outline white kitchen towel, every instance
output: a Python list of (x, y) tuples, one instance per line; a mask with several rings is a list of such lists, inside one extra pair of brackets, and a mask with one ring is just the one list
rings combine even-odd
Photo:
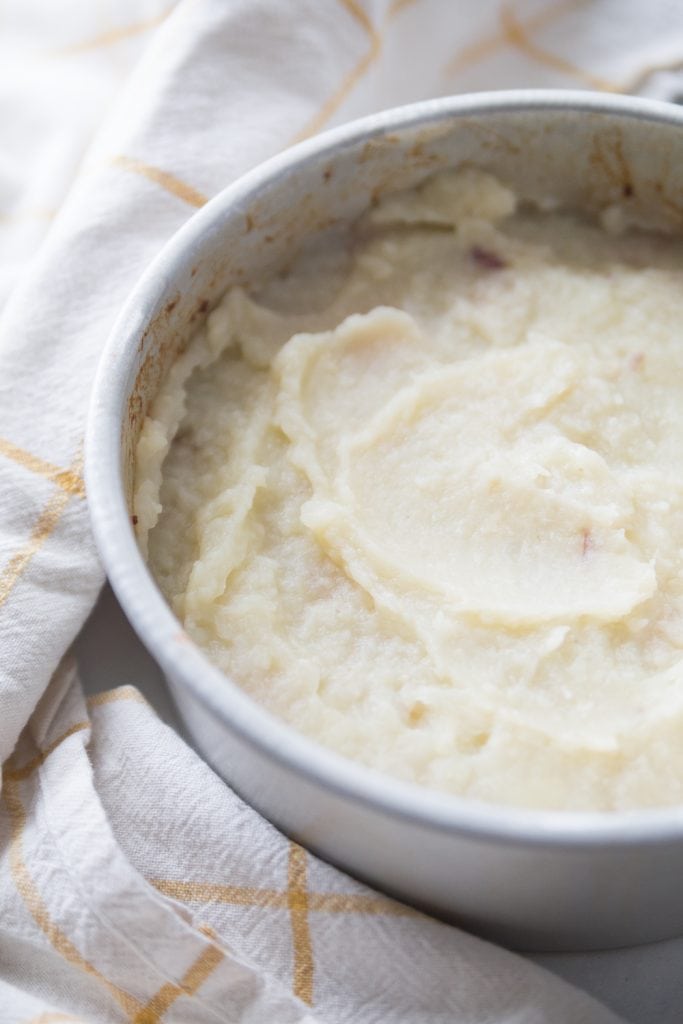
[(81, 471), (85, 414), (96, 362), (114, 317), (138, 275), (168, 237), (209, 197), (263, 158), (329, 125), (397, 103), (464, 90), (519, 86), (578, 86), (661, 95), (676, 91), (683, 56), (683, 8), (670, 0), (516, 0), (290, 0), (6, 0), (0, 9), (0, 575), (0, 761), (4, 762), (0, 825), (0, 1022), (231, 1021), (408, 1022), (604, 1022), (615, 1019), (595, 1002), (517, 957), (388, 902), (289, 843), (235, 797), (129, 688), (84, 703), (75, 667), (64, 655), (90, 610), (103, 579), (89, 531)]
[(209, 1024), (217, 1021), (256, 1024), (354, 1024), (400, 1022), (415, 1024), (614, 1024), (616, 1018), (581, 993), (524, 960), (384, 898), (314, 858), (289, 841), (236, 797), (167, 726), (163, 725), (134, 688), (125, 686), (84, 701), (71, 662), (65, 660), (5, 768), (0, 828), (11, 837), (2, 857), (0, 1020), (19, 1024), (55, 1021)]

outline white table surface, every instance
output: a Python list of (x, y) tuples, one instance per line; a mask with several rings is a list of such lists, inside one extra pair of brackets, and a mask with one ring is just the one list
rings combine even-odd
[[(683, 1020), (683, 937), (675, 940), (634, 948), (586, 954), (538, 954), (531, 957), (534, 961), (594, 995), (632, 1024), (681, 1024)], [(106, 587), (92, 615), (78, 638), (76, 646), (84, 687), (89, 694), (126, 684), (136, 685), (156, 709), (160, 716), (180, 733), (184, 733), (165, 687), (161, 671), (142, 645), (129, 625), (110, 589)]]

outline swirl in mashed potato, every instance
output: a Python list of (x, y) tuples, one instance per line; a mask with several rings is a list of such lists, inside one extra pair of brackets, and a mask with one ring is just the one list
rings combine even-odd
[(600, 222), (561, 211), (545, 213), (517, 203), (511, 191), (482, 171), (463, 169), (438, 175), (416, 190), (390, 197), (364, 218), (347, 249), (302, 261), (255, 296), (231, 289), (171, 372), (146, 422), (138, 445), (135, 514), (152, 570), (188, 633), (253, 698), (309, 736), (357, 761), (419, 784), (493, 802), (543, 808), (606, 810), (683, 803), (683, 242), (642, 230), (606, 231)]

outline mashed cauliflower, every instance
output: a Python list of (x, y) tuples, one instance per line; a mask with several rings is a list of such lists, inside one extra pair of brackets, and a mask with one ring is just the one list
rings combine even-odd
[(389, 197), (357, 224), (348, 245), (301, 259), (255, 295), (232, 289), (173, 368), (147, 420), (138, 445), (135, 515), (152, 571), (189, 635), (252, 697), (301, 732), (353, 759), (409, 781), (491, 802), (540, 808), (608, 810), (683, 803), (683, 243), (672, 237), (622, 228), (611, 212), (600, 223), (578, 215), (520, 205), (511, 191), (482, 171), (463, 169), (436, 175), (417, 190)]

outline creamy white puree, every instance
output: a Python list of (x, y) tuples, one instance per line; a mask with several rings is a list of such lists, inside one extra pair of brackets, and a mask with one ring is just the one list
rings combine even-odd
[(138, 448), (135, 514), (153, 572), (189, 634), (254, 698), (305, 734), (357, 761), (420, 784), (499, 803), (548, 808), (618, 809), (683, 802), (683, 242), (640, 230), (612, 233), (586, 217), (520, 207), (511, 191), (485, 173), (467, 169), (438, 175), (419, 189), (389, 198), (361, 222), (350, 245), (307, 258), (252, 297), (233, 288), (173, 368), (143, 429)]

